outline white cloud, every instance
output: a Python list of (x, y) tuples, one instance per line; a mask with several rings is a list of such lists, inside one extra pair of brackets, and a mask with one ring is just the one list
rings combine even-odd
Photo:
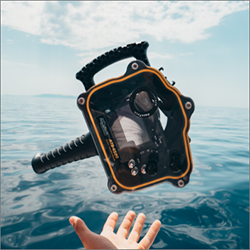
[(1, 1), (1, 24), (12, 28), (18, 30), (28, 33), (36, 35), (43, 35), (41, 31), (41, 26), (42, 18), (45, 13), (44, 12), (44, 7), (46, 3), (42, 1), (40, 2), (31, 1), (27, 2), (17, 1), (18, 2), (6, 1)]
[(11, 61), (1, 60), (1, 65), (10, 66), (15, 66), (13, 67), (18, 66), (32, 67), (36, 67), (38, 66), (34, 64), (30, 64), (19, 62), (15, 62)]
[(193, 54), (193, 52), (188, 52), (186, 53), (181, 53), (178, 55), (183, 56), (192, 56)]
[(91, 49), (101, 49), (110, 47), (114, 47), (139, 40), (142, 36), (154, 36), (158, 41), (168, 40), (173, 42), (190, 43), (209, 37), (209, 28), (219, 25), (225, 16), (238, 11), (249, 9), (249, 2), (223, 1), (195, 1), (191, 2), (187, 1), (179, 1), (175, 2), (163, 1), (128, 1), (124, 2), (114, 1), (77, 1), (67, 2), (61, 1), (57, 2), (51, 1), (37, 1), (15, 2), (5, 1), (1, 2), (2, 12), (2, 25), (31, 34), (40, 36), (43, 43), (52, 44), (58, 44), (71, 47), (78, 50), (91, 53)]
[(11, 39), (6, 39), (6, 41), (8, 44), (12, 44), (13, 42), (13, 40)]
[(161, 54), (154, 52), (149, 52), (147, 53), (149, 58), (152, 59), (156, 58), (167, 59), (173, 59), (174, 57), (173, 55), (169, 54)]

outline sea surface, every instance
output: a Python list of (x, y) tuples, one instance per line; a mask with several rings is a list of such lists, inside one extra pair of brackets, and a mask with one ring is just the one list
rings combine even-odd
[(144, 237), (150, 225), (156, 218), (162, 222), (162, 226), (151, 248), (165, 249), (249, 249), (249, 109), (239, 108), (222, 108), (197, 106), (191, 118), (191, 127), (188, 135), (192, 138), (191, 145), (194, 167), (189, 184), (183, 188), (177, 188), (168, 183), (164, 183), (133, 193), (112, 194), (107, 187), (107, 178), (98, 156), (62, 166), (39, 175), (32, 170), (31, 159), (36, 153), (41, 152), (45, 153), (67, 143), (73, 139), (88, 132), (84, 119), (76, 104), (76, 98), (65, 98), (25, 96), (1, 96), (1, 247), (15, 249), (71, 249), (82, 248), (82, 245), (72, 226), (68, 222), (70, 216), (75, 215), (83, 219), (90, 229), (99, 234), (108, 215), (115, 210), (119, 214), (118, 225), (129, 210), (134, 210), (137, 214), (143, 212), (146, 216), (146, 222), (142, 233)]

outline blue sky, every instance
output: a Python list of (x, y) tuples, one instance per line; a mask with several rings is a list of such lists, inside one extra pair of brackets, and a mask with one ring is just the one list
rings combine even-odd
[[(163, 73), (171, 81), (175, 81), (177, 87), (183, 95), (191, 97), (196, 105), (207, 106), (249, 107), (249, 2), (230, 1), (207, 1), (203, 2), (193, 1), (168, 2), (159, 1), (117, 2), (119, 1), (97, 2), (68, 1), (54, 2), (30, 1), (22, 2), (1, 1), (1, 94), (26, 95), (51, 94), (71, 95), (76, 97), (85, 90), (80, 81), (75, 79), (75, 74), (86, 64), (101, 54), (116, 47), (131, 43), (145, 40), (149, 42), (148, 55), (152, 67), (158, 68), (164, 67)], [(132, 59), (127, 59), (103, 70), (95, 76), (95, 82), (98, 83), (112, 77), (121, 75), (125, 72), (126, 66)]]

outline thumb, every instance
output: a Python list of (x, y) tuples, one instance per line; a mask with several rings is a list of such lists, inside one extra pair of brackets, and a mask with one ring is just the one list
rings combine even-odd
[(75, 216), (71, 216), (69, 220), (70, 224), (74, 227), (75, 231), (83, 243), (84, 244), (85, 240), (89, 238), (91, 234), (93, 234), (88, 228), (84, 222), (84, 221), (79, 218)]
[(70, 224), (74, 227), (75, 231), (82, 242), (82, 243), (86, 249), (110, 249), (115, 247), (112, 244), (112, 242), (110, 246), (110, 242), (105, 242), (108, 241), (103, 239), (105, 238), (101, 236), (89, 230), (89, 229), (84, 222), (84, 221), (79, 218), (75, 216), (71, 216), (69, 220)]

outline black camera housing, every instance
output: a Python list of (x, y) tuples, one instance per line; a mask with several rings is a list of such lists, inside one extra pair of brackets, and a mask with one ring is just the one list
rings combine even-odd
[[(125, 191), (129, 192), (134, 191), (166, 181), (171, 183), (177, 187), (184, 187), (188, 182), (193, 166), (188, 134), (190, 123), (190, 118), (194, 110), (194, 103), (192, 99), (184, 96), (173, 86), (169, 82), (160, 71), (149, 66), (140, 60), (135, 60), (128, 65), (125, 74), (120, 77), (110, 79), (89, 88), (87, 92), (81, 94), (78, 98), (77, 104), (84, 116), (97, 151), (100, 157), (108, 178), (108, 187), (111, 192), (118, 193)], [(160, 118), (160, 112), (167, 121), (167, 125), (163, 128)]]

